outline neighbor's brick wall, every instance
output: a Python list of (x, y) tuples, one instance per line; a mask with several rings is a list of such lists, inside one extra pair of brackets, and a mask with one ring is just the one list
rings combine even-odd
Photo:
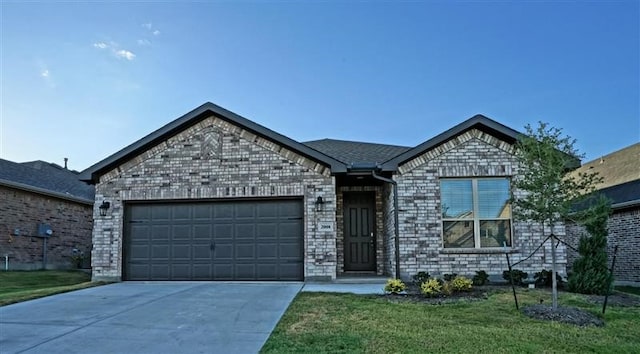
[(383, 225), (383, 270), (383, 274), (395, 277), (395, 226), (393, 196), (393, 186), (386, 182), (383, 188), (382, 198), (383, 216), (384, 220)]
[[(492, 275), (501, 275), (507, 268), (505, 254), (494, 251), (473, 249), (464, 251), (443, 248), (440, 202), (439, 179), (451, 177), (494, 177), (501, 176), (512, 177), (517, 171), (518, 165), (511, 145), (479, 130), (470, 130), (414, 159), (399, 167), (399, 175), (394, 176), (398, 183), (399, 209), (401, 277), (408, 279), (419, 271), (426, 271), (433, 275), (452, 273), (472, 275), (479, 270), (483, 270)], [(526, 223), (514, 221), (511, 263), (516, 262), (530, 254), (544, 240), (540, 227)], [(548, 241), (543, 248), (528, 260), (516, 267), (532, 275), (544, 268), (551, 269), (551, 245)], [(557, 250), (560, 273), (565, 274), (566, 258), (565, 247), (561, 245)], [(564, 236), (564, 225), (554, 229), (556, 235)]]
[(373, 192), (375, 196), (375, 211), (374, 215), (375, 221), (374, 229), (375, 227), (376, 253), (376, 274), (379, 275), (387, 274), (384, 267), (384, 221), (382, 191), (382, 186), (343, 186), (338, 188), (337, 197), (336, 223), (337, 227), (336, 243), (337, 247), (337, 275), (344, 274), (344, 193), (349, 192)]
[[(274, 143), (219, 118), (210, 117), (144, 152), (102, 176), (96, 188), (95, 225), (93, 235), (93, 278), (119, 280), (122, 275), (123, 203), (132, 200), (186, 200), (228, 198), (237, 199), (263, 197), (301, 197), (304, 201), (305, 219), (304, 266), (306, 279), (333, 279), (336, 275), (336, 252), (335, 231), (316, 231), (316, 225), (320, 222), (335, 224), (335, 184), (328, 168)], [(97, 207), (103, 199), (110, 201), (112, 206), (107, 217), (100, 217)], [(315, 201), (318, 195), (328, 200), (322, 212), (315, 212)]]
[[(640, 285), (640, 208), (636, 207), (635, 209), (616, 210), (610, 217), (608, 221), (608, 228), (607, 249), (610, 266), (613, 257), (614, 247), (618, 245), (614, 275), (614, 279), (617, 283), (626, 284)], [(581, 236), (589, 236), (584, 227), (573, 223), (567, 223), (567, 230), (566, 241), (575, 248), (578, 248), (579, 240)], [(578, 253), (568, 248), (568, 260), (567, 271), (570, 272), (574, 261), (578, 258)]]
[[(9, 269), (41, 269), (43, 265), (43, 238), (36, 237), (38, 223), (45, 223), (51, 226), (53, 234), (47, 241), (47, 268), (51, 269), (68, 268), (72, 266), (69, 257), (72, 253), (74, 248), (84, 251), (88, 260), (91, 249), (92, 211), (91, 205), (74, 202), (8, 187), (0, 186), (0, 253), (2, 268), (4, 270), (4, 256), (9, 254)], [(20, 229), (20, 236), (13, 235), (15, 229)]]

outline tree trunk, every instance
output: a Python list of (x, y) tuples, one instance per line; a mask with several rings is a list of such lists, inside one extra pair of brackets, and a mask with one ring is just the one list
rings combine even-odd
[(558, 300), (557, 283), (556, 274), (557, 270), (556, 263), (556, 255), (555, 240), (555, 236), (552, 230), (551, 237), (551, 242), (552, 264), (552, 306), (553, 310), (557, 310), (558, 304)]

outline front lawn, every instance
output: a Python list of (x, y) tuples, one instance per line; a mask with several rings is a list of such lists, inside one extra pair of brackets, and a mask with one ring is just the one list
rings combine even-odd
[[(597, 352), (636, 353), (640, 345), (640, 307), (627, 307), (609, 306), (604, 317), (605, 327), (581, 327), (531, 319), (515, 310), (512, 294), (500, 290), (486, 300), (439, 305), (403, 302), (391, 302), (383, 297), (325, 293), (300, 293), (295, 299), (263, 348), (261, 353), (337, 353), (341, 352), (388, 353), (463, 352), (467, 353), (532, 352)], [(601, 314), (601, 305), (591, 303), (582, 295), (561, 293), (560, 305), (577, 306), (596, 314)], [(539, 303), (542, 298), (547, 305), (552, 300), (549, 291), (520, 289), (519, 294), (519, 304), (530, 305)]]
[(90, 275), (80, 271), (0, 271), (0, 306), (33, 299), (46, 296), (80, 289), (98, 285), (98, 283), (90, 283)]

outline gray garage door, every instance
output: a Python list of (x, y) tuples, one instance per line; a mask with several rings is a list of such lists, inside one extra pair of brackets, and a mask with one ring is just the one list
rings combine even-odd
[(303, 280), (303, 209), (301, 200), (281, 200), (255, 201), (237, 201), (190, 203), (179, 202), (171, 203), (127, 204), (125, 208), (125, 219), (124, 278), (128, 280)]

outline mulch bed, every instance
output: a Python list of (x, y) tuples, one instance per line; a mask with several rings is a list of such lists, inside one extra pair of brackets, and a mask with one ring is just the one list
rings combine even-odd
[[(401, 302), (422, 303), (436, 305), (464, 302), (469, 302), (485, 300), (493, 292), (498, 291), (511, 290), (509, 286), (491, 286), (473, 287), (471, 291), (467, 292), (458, 292), (449, 296), (427, 297), (422, 295), (418, 287), (413, 284), (408, 284), (405, 292), (400, 294), (387, 294), (383, 295), (388, 301), (395, 302)], [(538, 304), (536, 305), (528, 306), (521, 309), (522, 313), (532, 318), (541, 320), (554, 321), (571, 324), (583, 327), (588, 326), (604, 326), (604, 321), (596, 315), (590, 312), (574, 307), (568, 307), (560, 306), (554, 311), (550, 305)], [(608, 305), (626, 307), (640, 306), (640, 296), (633, 295), (621, 292), (615, 292), (608, 297)], [(591, 295), (585, 295), (588, 301), (601, 305), (604, 301), (604, 296)]]

